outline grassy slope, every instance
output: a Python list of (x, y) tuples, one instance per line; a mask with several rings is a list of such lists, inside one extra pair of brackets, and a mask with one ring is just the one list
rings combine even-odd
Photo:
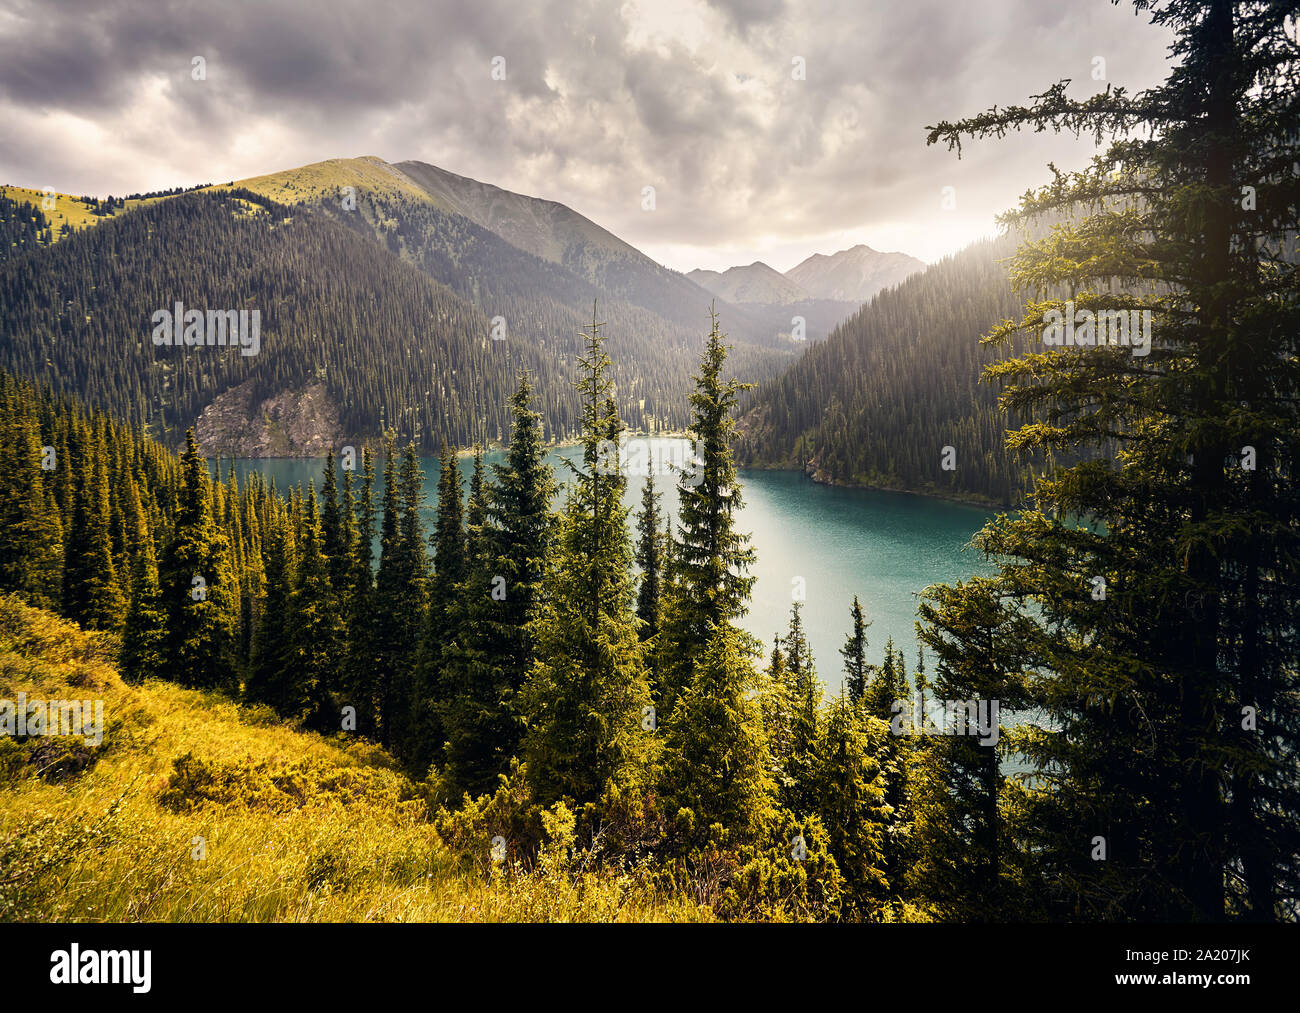
[[(697, 920), (710, 915), (684, 899), (663, 897), (628, 875), (498, 874), (489, 878), (449, 852), (432, 826), (422, 793), (374, 745), (295, 731), (264, 712), (166, 683), (124, 684), (111, 665), (113, 643), (10, 596), (0, 596), (0, 699), (104, 699), (105, 734), (98, 749), (75, 738), (0, 738), (0, 920), (208, 921), (487, 920)], [(206, 858), (194, 858), (197, 837), (205, 839)]]
[[(421, 202), (435, 203), (428, 194), (396, 168), (372, 155), (355, 158), (338, 158), (234, 182), (235, 187), (243, 188), (288, 205), (316, 200), (341, 200), (343, 186), (355, 186), (358, 195), (369, 193), (386, 196), (401, 196)], [(229, 189), (229, 185), (223, 184), (209, 188), (214, 190)]]
[[(404, 175), (378, 158), (368, 156), (348, 159), (334, 159), (297, 168), (238, 181), (233, 184), (288, 205), (323, 198), (341, 198), (341, 188), (346, 185), (356, 186), (358, 194), (372, 192), (387, 195), (399, 195), (424, 202), (434, 202), (432, 198)], [(124, 208), (114, 208), (111, 215), (97, 216), (74, 196), (58, 193), (55, 209), (45, 212), (56, 242), (60, 237), (60, 230), (65, 221), (74, 231), (94, 226), (106, 220), (169, 197), (165, 196), (126, 201)], [(42, 207), (43, 190), (11, 185), (0, 185), (0, 195)], [(204, 189), (228, 190), (231, 184), (219, 184)]]
[(167, 198), (155, 197), (142, 200), (127, 200), (123, 208), (114, 208), (111, 214), (101, 216), (96, 214), (73, 195), (56, 193), (55, 209), (44, 211), (42, 202), (46, 195), (42, 190), (10, 185), (0, 185), (0, 195), (21, 202), (28, 202), (42, 209), (49, 224), (56, 243), (61, 237), (60, 232), (63, 224), (68, 223), (73, 232), (96, 225), (110, 218)]

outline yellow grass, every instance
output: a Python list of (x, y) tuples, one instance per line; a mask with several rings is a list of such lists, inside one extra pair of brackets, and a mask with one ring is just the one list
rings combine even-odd
[[(358, 157), (333, 159), (283, 171), (236, 181), (233, 187), (246, 189), (284, 204), (293, 204), (319, 199), (342, 199), (342, 187), (353, 186), (358, 196), (365, 193), (431, 202), (430, 196), (396, 168), (373, 156)], [(210, 189), (229, 189), (228, 183)]]
[(62, 193), (54, 193), (55, 203), (53, 209), (45, 209), (42, 202), (47, 196), (43, 190), (16, 186), (0, 186), (0, 194), (16, 201), (31, 203), (41, 209), (49, 223), (55, 243), (60, 239), (62, 226), (67, 223), (73, 231), (95, 226), (102, 222), (148, 204), (168, 198), (163, 197), (149, 198), (142, 200), (128, 200), (122, 208), (113, 208), (111, 214), (104, 216), (96, 216), (90, 208), (79, 201), (76, 196)]
[[(353, 186), (358, 197), (364, 195), (406, 198), (431, 203), (439, 203), (397, 169), (375, 156), (333, 159), (296, 168), (204, 188), (213, 191), (243, 188), (281, 203), (291, 205), (321, 199), (342, 199), (343, 187)], [(142, 200), (128, 200), (123, 208), (114, 208), (108, 216), (97, 216), (73, 195), (56, 193), (54, 208), (46, 210), (42, 202), (47, 195), (40, 189), (9, 185), (0, 187), (0, 194), (17, 201), (29, 202), (42, 209), (49, 223), (55, 242), (61, 238), (61, 228), (66, 222), (74, 232), (95, 226), (110, 218), (170, 197), (153, 197)]]
[[(23, 921), (293, 921), (702, 920), (711, 914), (682, 896), (663, 896), (634, 874), (608, 871), (564, 874), (503, 870), (489, 876), (473, 871), (449, 851), (435, 832), (420, 788), (401, 774), (384, 751), (367, 743), (298, 732), (264, 711), (242, 707), (224, 698), (156, 681), (133, 687), (122, 682), (111, 664), (113, 642), (7, 596), (0, 596), (0, 700), (103, 699), (105, 718), (104, 742), (97, 748), (72, 737), (0, 737), (0, 919)], [(210, 798), (195, 804), (173, 762), (186, 755)]]

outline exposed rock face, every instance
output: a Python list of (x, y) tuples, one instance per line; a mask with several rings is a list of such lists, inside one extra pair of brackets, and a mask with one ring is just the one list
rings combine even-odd
[(204, 409), (196, 423), (196, 440), (205, 456), (266, 457), (322, 457), (331, 446), (337, 446), (343, 441), (337, 408), (328, 397), (324, 384), (315, 384), (298, 391), (283, 391), (255, 404), (250, 382), (223, 393)]

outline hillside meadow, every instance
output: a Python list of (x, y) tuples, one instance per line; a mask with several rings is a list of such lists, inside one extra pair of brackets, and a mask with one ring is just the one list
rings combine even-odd
[(461, 845), (453, 850), (438, 833), (438, 814), (422, 787), (399, 772), (393, 759), (373, 744), (297, 731), (265, 709), (240, 705), (223, 696), (156, 681), (127, 686), (112, 665), (113, 640), (28, 606), (12, 595), (0, 597), (0, 699), (103, 699), (105, 719), (102, 744), (95, 746), (75, 737), (0, 736), (0, 921), (709, 921), (713, 909), (692, 897), (693, 889), (664, 891), (644, 868), (591, 871), (564, 845), (562, 824), (534, 869), (490, 861), (490, 837), (477, 841), (461, 827), (443, 829)]

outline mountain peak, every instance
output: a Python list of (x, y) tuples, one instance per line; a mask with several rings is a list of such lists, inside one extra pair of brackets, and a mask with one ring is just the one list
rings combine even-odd
[(559, 202), (520, 194), (421, 161), (411, 160), (397, 163), (395, 167), (412, 180), (432, 200), (445, 209), (461, 215), (497, 234), (516, 247), (555, 264), (572, 263), (575, 256), (581, 259), (580, 247), (584, 246), (602, 250), (607, 254), (645, 264), (653, 263), (639, 251), (579, 213)]
[(869, 300), (882, 290), (896, 284), (915, 272), (924, 269), (925, 264), (916, 258), (898, 252), (882, 253), (862, 243), (830, 255), (813, 254), (784, 275), (816, 298), (840, 300), (862, 303)]
[(689, 272), (686, 277), (718, 297), (732, 303), (782, 304), (802, 301), (810, 298), (801, 286), (762, 261), (756, 261), (748, 265), (731, 267), (724, 272), (697, 270)]
[(319, 198), (337, 198), (343, 186), (354, 186), (357, 190), (411, 198), (425, 199), (418, 186), (395, 166), (374, 154), (348, 158), (334, 158), (294, 168), (236, 181), (235, 185), (285, 204), (293, 204)]

